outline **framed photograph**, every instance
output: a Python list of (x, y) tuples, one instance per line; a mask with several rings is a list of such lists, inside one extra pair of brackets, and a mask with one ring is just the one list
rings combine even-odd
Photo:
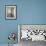
[(5, 5), (5, 18), (8, 19), (12, 20), (13, 18), (13, 20), (16, 19), (16, 5)]

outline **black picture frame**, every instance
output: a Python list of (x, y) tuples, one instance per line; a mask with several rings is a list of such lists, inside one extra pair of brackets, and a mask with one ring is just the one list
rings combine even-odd
[(8, 20), (16, 20), (17, 17), (16, 12), (16, 5), (5, 5), (5, 19)]

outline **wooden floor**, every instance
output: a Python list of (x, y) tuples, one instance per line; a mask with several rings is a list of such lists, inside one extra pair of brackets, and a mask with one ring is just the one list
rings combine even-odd
[[(32, 42), (31, 40), (25, 41), (27, 40), (21, 40), (19, 44), (20, 45), (16, 44), (12, 46), (46, 46), (46, 42), (38, 41)], [(0, 44), (0, 46), (8, 46), (8, 44)], [(10, 44), (10, 46), (11, 46), (11, 45)]]
[(36, 41), (32, 42), (31, 40), (25, 41), (27, 40), (21, 40), (20, 42), (20, 46), (46, 46), (46, 42), (42, 41)]

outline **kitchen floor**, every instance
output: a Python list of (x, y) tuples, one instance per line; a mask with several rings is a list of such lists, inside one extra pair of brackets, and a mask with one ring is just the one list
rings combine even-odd
[(20, 46), (46, 46), (46, 42), (44, 41), (33, 41), (33, 42), (30, 40), (25, 41), (27, 40), (21, 40), (20, 42)]

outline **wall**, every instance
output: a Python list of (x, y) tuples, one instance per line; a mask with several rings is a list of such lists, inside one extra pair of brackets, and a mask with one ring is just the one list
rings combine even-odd
[[(0, 0), (0, 44), (7, 44), (8, 42), (7, 35), (8, 37), (9, 32), (16, 32), (17, 33), (18, 32), (17, 27), (18, 24), (46, 24), (46, 0)], [(10, 4), (16, 4), (17, 8), (17, 19), (15, 20), (5, 20), (5, 5), (9, 5)], [(17, 39), (16, 42), (17, 44)]]

